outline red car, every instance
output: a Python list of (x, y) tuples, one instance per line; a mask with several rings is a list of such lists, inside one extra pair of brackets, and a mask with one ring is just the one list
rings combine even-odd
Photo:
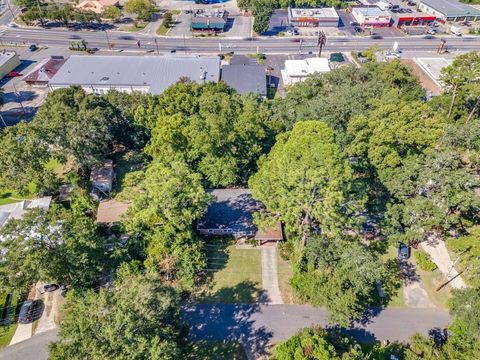
[(22, 74), (18, 72), (14, 71), (10, 71), (12, 72), (9, 72), (6, 76), (10, 78), (22, 76)]

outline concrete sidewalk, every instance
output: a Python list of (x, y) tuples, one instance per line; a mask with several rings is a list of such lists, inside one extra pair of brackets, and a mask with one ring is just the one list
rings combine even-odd
[(264, 291), (260, 300), (261, 303), (276, 304), (283, 304), (283, 300), (281, 294), (278, 281), (277, 262), (277, 258), (276, 247), (272, 246), (266, 246), (261, 248), (262, 266), (262, 287)]

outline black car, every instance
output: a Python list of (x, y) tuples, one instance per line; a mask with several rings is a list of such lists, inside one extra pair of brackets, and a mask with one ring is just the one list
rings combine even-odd
[(32, 52), (36, 51), (38, 49), (37, 45), (33, 44), (32, 43), (29, 47), (29, 50)]
[(55, 284), (47, 284), (45, 285), (44, 286), (44, 291), (47, 292), (52, 292), (58, 289), (59, 287), (59, 285)]
[(398, 258), (401, 260), (405, 260), (409, 259), (410, 255), (410, 248), (409, 246), (402, 243), (399, 244), (398, 253)]
[(27, 324), (33, 321), (33, 317), (35, 308), (35, 301), (31, 300), (26, 300), (22, 305), (22, 306), (19, 313), (18, 322), (21, 324)]

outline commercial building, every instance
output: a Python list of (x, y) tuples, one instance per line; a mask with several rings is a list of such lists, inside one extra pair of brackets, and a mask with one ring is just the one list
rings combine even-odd
[(50, 81), (49, 88), (53, 90), (68, 87), (72, 85), (79, 85), (90, 93), (102, 94), (110, 90), (115, 90), (129, 93), (135, 91), (154, 94), (160, 94), (167, 88), (177, 82), (182, 78), (187, 78), (200, 84), (211, 81), (218, 82), (220, 74), (220, 60), (218, 56), (178, 56), (174, 55), (164, 56), (98, 56), (72, 55)]
[(273, 226), (264, 230), (259, 230), (253, 221), (253, 214), (264, 209), (264, 205), (253, 199), (250, 189), (215, 189), (208, 192), (215, 197), (215, 201), (208, 207), (207, 212), (197, 224), (197, 229), (200, 234), (206, 236), (233, 236), (237, 242), (245, 242), (249, 240), (256, 240), (258, 245), (262, 245), (269, 242), (277, 242), (283, 240), (283, 235), (281, 223), (279, 222)]
[(49, 82), (58, 71), (62, 67), (66, 60), (63, 56), (52, 56), (45, 59), (38, 64), (36, 67), (21, 79), (30, 85), (37, 85), (44, 86), (48, 84)]
[(97, 14), (103, 14), (107, 8), (112, 6), (116, 6), (119, 4), (119, 0), (84, 0), (75, 6), (76, 9), (83, 11), (91, 11)]
[(191, 27), (192, 31), (203, 32), (220, 32), (224, 31), (227, 24), (229, 12), (225, 11), (215, 10), (214, 11), (206, 10), (196, 10), (193, 14), (191, 21)]
[(222, 67), (221, 76), (221, 80), (225, 81), (228, 85), (234, 89), (240, 94), (250, 93), (255, 93), (261, 96), (267, 96), (266, 85), (266, 74), (264, 65), (252, 64), (250, 65), (226, 65)]
[(407, 26), (431, 26), (436, 19), (436, 16), (429, 14), (418, 12), (413, 13), (392, 13), (391, 15), (392, 21), (392, 25), (399, 28)]
[(16, 67), (20, 65), (20, 60), (19, 56), (16, 52), (12, 51), (3, 51), (1, 52), (0, 53), (0, 79), (1, 79), (16, 68)]
[(365, 27), (369, 28), (374, 27), (385, 27), (390, 26), (391, 17), (390, 13), (377, 7), (353, 7), (351, 13), (356, 21), (361, 27)]
[(287, 16), (289, 25), (296, 27), (338, 27), (339, 21), (339, 15), (333, 7), (331, 8), (303, 9), (297, 8), (288, 8)]
[(328, 59), (324, 58), (309, 58), (302, 60), (285, 60), (285, 69), (281, 70), (282, 77), (284, 85), (290, 85), (306, 80), (310, 76), (316, 73), (321, 73), (330, 72), (330, 68)]
[(454, 22), (461, 21), (475, 21), (480, 20), (480, 10), (474, 7), (461, 3), (456, 0), (421, 0), (419, 6), (419, 10), (426, 13), (436, 16), (439, 20), (444, 21), (450, 21)]
[(415, 61), (422, 69), (433, 81), (439, 88), (443, 88), (440, 80), (441, 74), (442, 69), (452, 64), (453, 60), (444, 58), (432, 57), (427, 57), (425, 58), (416, 58)]

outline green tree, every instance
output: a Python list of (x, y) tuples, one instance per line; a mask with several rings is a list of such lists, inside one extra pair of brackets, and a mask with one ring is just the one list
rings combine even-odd
[(480, 288), (480, 227), (476, 226), (469, 229), (467, 233), (457, 238), (452, 238), (447, 240), (447, 247), (455, 253), (460, 255), (460, 258), (456, 266), (459, 271), (464, 271), (461, 276), (468, 281), (468, 283), (477, 288)]
[(29, 212), (20, 220), (10, 220), (0, 231), (1, 240), (0, 247), (3, 258), (0, 267), (2, 288), (9, 288), (24, 289), (38, 280), (68, 284), (77, 289), (87, 289), (101, 275), (105, 261), (109, 259), (105, 251), (105, 241), (97, 235), (95, 222), (88, 217), (77, 216), (65, 211), (51, 209), (48, 215), (39, 210)]
[(180, 346), (179, 298), (173, 289), (162, 285), (159, 279), (151, 275), (145, 276), (132, 275), (124, 278), (116, 283), (114, 291), (105, 290), (101, 289), (98, 293), (91, 291), (80, 297), (70, 297), (67, 302), (65, 310), (65, 315), (59, 332), (60, 340), (50, 345), (50, 360), (61, 360), (86, 359), (99, 360), (115, 358), (120, 360), (133, 359), (178, 359), (183, 357)]
[(145, 178), (141, 185), (142, 191), (134, 200), (132, 207), (128, 210), (129, 218), (126, 224), (130, 230), (151, 229), (159, 226), (170, 232), (182, 231), (190, 229), (193, 222), (201, 217), (206, 210), (211, 198), (203, 189), (200, 175), (192, 172), (183, 161), (173, 161), (167, 165), (155, 160), (146, 171)]
[(441, 80), (445, 85), (445, 94), (440, 99), (446, 98), (448, 103), (447, 116), (448, 118), (452, 117), (456, 119), (463, 117), (469, 122), (473, 117), (479, 115), (480, 107), (480, 81), (478, 80), (480, 76), (480, 52), (474, 51), (456, 57), (452, 64), (442, 70)]
[(193, 170), (202, 174), (209, 186), (226, 186), (245, 182), (248, 177), (256, 168), (255, 164), (258, 157), (270, 147), (273, 136), (269, 121), (267, 104), (253, 96), (241, 96), (235, 93), (223, 83), (207, 83), (201, 86), (188, 82), (182, 82), (173, 86), (160, 96), (157, 104), (152, 102), (152, 108), (141, 111), (145, 118), (137, 122), (147, 124), (152, 130), (151, 140), (145, 151), (154, 158), (164, 162), (168, 162), (180, 157), (186, 161)]
[(102, 16), (113, 21), (114, 22), (116, 22), (121, 18), (122, 14), (119, 8), (115, 6), (110, 6), (106, 8)]
[(336, 238), (319, 237), (310, 237), (301, 260), (297, 263), (294, 275), (291, 281), (294, 289), (300, 297), (317, 306), (326, 306), (330, 320), (343, 326), (348, 326), (351, 320), (358, 320), (372, 303), (372, 294), (376, 291), (375, 282), (383, 279), (386, 270), (381, 262), (371, 250), (367, 249), (358, 242)]
[(333, 132), (326, 124), (315, 121), (304, 121), (296, 124), (291, 131), (277, 136), (277, 141), (270, 153), (259, 160), (259, 171), (249, 180), (249, 185), (255, 198), (264, 203), (268, 212), (266, 218), (284, 222), (288, 231), (301, 237), (301, 243), (303, 247), (310, 232), (316, 229), (325, 234), (337, 233), (345, 220), (341, 210), (347, 199), (347, 195), (352, 177), (352, 171), (335, 140)]
[(8, 127), (1, 132), (0, 137), (0, 183), (2, 189), (14, 190), (22, 194), (29, 193), (33, 185), (37, 192), (41, 192), (53, 188), (55, 184), (55, 177), (52, 171), (48, 169), (47, 164), (50, 158), (48, 144), (41, 141), (38, 128), (31, 123), (22, 122), (16, 125)]
[(144, 21), (149, 21), (151, 16), (156, 10), (154, 4), (149, 0), (128, 0), (125, 4), (125, 9), (127, 13), (134, 14), (138, 16), (138, 18)]
[(164, 14), (163, 18), (163, 22), (162, 23), (164, 27), (169, 28), (171, 25), (173, 20), (173, 16), (171, 12), (169, 11), (168, 11)]
[(86, 94), (84, 90), (79, 87), (64, 88), (51, 92), (33, 120), (33, 124), (37, 127), (39, 135), (43, 141), (49, 145), (49, 151), (52, 156), (64, 162), (72, 157), (80, 168), (87, 168), (102, 160), (109, 148), (109, 144), (113, 140), (112, 125), (115, 121), (113, 109), (104, 98)]

